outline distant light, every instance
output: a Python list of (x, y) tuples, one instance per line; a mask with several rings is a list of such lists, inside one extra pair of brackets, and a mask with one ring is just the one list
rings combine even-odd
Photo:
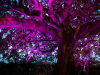
[(87, 40), (87, 38), (84, 39)]
[(5, 50), (5, 54), (9, 52)]
[(44, 4), (47, 6), (48, 6), (48, 4)]
[(2, 30), (0, 28), (0, 32), (2, 32)]
[(10, 14), (13, 12), (11, 11), (5, 11)]
[(59, 59), (55, 58), (54, 59), (54, 63), (57, 63), (57, 60)]
[(5, 39), (7, 35), (7, 33), (4, 33), (2, 39)]
[(29, 50), (28, 54), (32, 53), (30, 52)]
[(18, 52), (21, 52), (23, 50), (21, 49), (20, 48)]
[(55, 50), (58, 50), (58, 48), (57, 46)]
[(82, 52), (83, 48), (81, 48), (81, 50)]
[(40, 47), (42, 44), (42, 42), (40, 42), (39, 45)]
[(51, 54), (55, 56), (55, 52), (51, 52), (53, 53)]
[(6, 32), (8, 33), (9, 34), (10, 34), (10, 30)]
[(81, 9), (83, 6), (84, 5), (80, 5)]
[(4, 60), (0, 59), (0, 62)]
[(72, 7), (74, 7), (74, 4), (72, 4)]
[(32, 43), (32, 46), (34, 46), (36, 45)]
[(37, 18), (36, 18), (35, 17), (36, 21), (40, 20)]
[(80, 58), (82, 61), (82, 54), (80, 54)]
[(78, 18), (76, 17), (73, 19), (76, 20)]
[(31, 16), (26, 16), (29, 17)]
[(14, 47), (11, 46), (7, 49), (12, 49)]
[(96, 36), (98, 36), (97, 34)]
[(3, 54), (0, 54), (0, 58), (4, 57), (3, 56)]
[(50, 15), (46, 13), (46, 16), (48, 16)]
[(22, 59), (17, 59), (20, 61)]
[(8, 62), (5, 58), (4, 61), (5, 63), (9, 63)]
[(93, 44), (90, 45), (93, 46)]
[(18, 18), (22, 18), (26, 15), (22, 15)]
[(16, 37), (12, 37), (12, 40), (16, 39), (14, 38)]
[(42, 57), (45, 57), (45, 55), (42, 55)]
[(62, 8), (64, 8), (64, 4), (62, 4)]
[(40, 2), (41, 2), (41, 0), (37, 0)]

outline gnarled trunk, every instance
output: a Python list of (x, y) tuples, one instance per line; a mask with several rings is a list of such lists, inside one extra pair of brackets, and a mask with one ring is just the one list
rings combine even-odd
[(59, 47), (58, 57), (58, 61), (56, 65), (57, 67), (57, 72), (58, 74), (56, 75), (74, 75), (75, 71), (74, 57), (72, 52), (71, 54), (71, 51), (73, 46), (73, 42), (72, 44), (73, 37), (68, 33), (70, 32), (64, 32), (63, 35), (62, 39), (62, 43)]
[(75, 69), (74, 58), (72, 54), (69, 54), (69, 52), (64, 53), (59, 51), (58, 55), (59, 54), (57, 65), (57, 70), (58, 68), (57, 72), (58, 70), (58, 75), (74, 75)]

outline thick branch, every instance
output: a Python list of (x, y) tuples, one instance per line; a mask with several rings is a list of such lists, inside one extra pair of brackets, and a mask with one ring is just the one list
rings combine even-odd
[(78, 33), (77, 38), (76, 36), (77, 39), (82, 38), (96, 34), (100, 34), (100, 20), (98, 20), (94, 22), (91, 22), (81, 25)]
[[(57, 26), (62, 29), (62, 26), (60, 24), (59, 17), (61, 21), (62, 18), (58, 15), (54, 16), (56, 15), (54, 13), (56, 12), (54, 12), (52, 4), (53, 0), (49, 0), (49, 4), (48, 2), (50, 8), (49, 11), (49, 13), (54, 22), (57, 23)], [(56, 16), (57, 16), (57, 17), (56, 18)]]
[[(11, 28), (24, 28), (25, 29), (37, 30), (43, 32), (43, 33), (47, 33), (53, 36), (56, 39), (59, 38), (59, 33), (61, 32), (55, 28), (51, 26), (49, 26), (49, 25), (47, 26), (48, 25), (42, 22), (37, 22), (38, 21), (32, 20), (32, 19), (19, 19), (19, 18), (15, 18), (10, 16), (10, 15), (9, 18), (8, 17), (5, 17), (5, 19), (3, 21), (5, 22), (1, 24), (0, 28), (11, 27)], [(20, 21), (20, 22), (19, 21)], [(48, 28), (47, 28), (48, 27)]]

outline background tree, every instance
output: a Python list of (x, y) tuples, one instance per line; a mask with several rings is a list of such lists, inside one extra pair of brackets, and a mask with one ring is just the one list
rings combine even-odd
[[(88, 60), (89, 55), (91, 56), (94, 51), (96, 51), (96, 49), (95, 49), (91, 51), (91, 47), (90, 40), (87, 40), (80, 43), (83, 44), (83, 48), (85, 46), (87, 46), (87, 42), (89, 43), (88, 47), (86, 47), (82, 49), (78, 48), (80, 42), (78, 42), (81, 38), (81, 40), (88, 37), (92, 37), (92, 35), (100, 34), (99, 33), (99, 11), (98, 9), (100, 5), (99, 4), (100, 2), (96, 0), (94, 1), (90, 0), (86, 1), (82, 0), (65, 0), (61, 1), (55, 0), (40, 0), (42, 1), (34, 0), (35, 1), (28, 0), (24, 0), (23, 3), (20, 0), (18, 6), (20, 6), (20, 8), (17, 7), (16, 1), (12, 2), (15, 4), (11, 5), (13, 6), (9, 5), (2, 10), (6, 10), (12, 11), (12, 14), (8, 15), (4, 15), (6, 16), (0, 18), (1, 22), (1, 28), (9, 27), (14, 28), (22, 28), (26, 29), (37, 30), (41, 32), (49, 34), (47, 37), (51, 37), (50, 34), (51, 36), (52, 34), (52, 39), (48, 41), (53, 41), (54, 39), (57, 43), (58, 44), (54, 46), (58, 46), (58, 58), (57, 65), (58, 71), (57, 71), (59, 75), (73, 75), (74, 71), (75, 71), (75, 67), (77, 67), (77, 65), (75, 65), (74, 57), (77, 58), (77, 63), (79, 63), (83, 62), (83, 64), (79, 64), (84, 66), (84, 72), (86, 72), (87, 73), (85, 69), (86, 65), (88, 68), (88, 61), (90, 64), (92, 60)], [(27, 61), (28, 62), (32, 56), (33, 55), (38, 51), (44, 54), (49, 54), (53, 51), (55, 47), (47, 51), (44, 49), (42, 49), (42, 46), (38, 46), (36, 43), (37, 47), (34, 49), (36, 50), (28, 49), (28, 51), (32, 51)], [(36, 35), (36, 33), (32, 34), (34, 33), (30, 31), (31, 34), (27, 35), (25, 39), (27, 39), (28, 36), (32, 35)], [(84, 57), (80, 59), (84, 60), (82, 61), (79, 59), (81, 58), (78, 58), (78, 54), (80, 54)], [(14, 48), (21, 43), (20, 42), (16, 42), (15, 46), (12, 48)], [(17, 38), (17, 41), (22, 39), (23, 39), (21, 42), (24, 40), (24, 36), (20, 39)], [(3, 2), (4, 4), (10, 1), (8, 0), (7, 2)], [(13, 50), (11, 49), (10, 49), (8, 53), (11, 53), (9, 52)], [(51, 42), (52, 45), (55, 42)], [(25, 17), (21, 18), (23, 14), (23, 16)], [(36, 40), (34, 41), (40, 41), (38, 40), (34, 39)], [(16, 6), (16, 8), (12, 7), (15, 6)], [(47, 41), (46, 43), (49, 45)], [(11, 6), (10, 9), (9, 6)], [(46, 46), (46, 45), (47, 44), (43, 45)], [(75, 55), (76, 53), (76, 57)], [(10, 16), (11, 15), (13, 16)]]

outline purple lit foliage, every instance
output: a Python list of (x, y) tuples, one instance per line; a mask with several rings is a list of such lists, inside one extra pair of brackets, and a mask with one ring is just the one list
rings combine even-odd
[[(17, 29), (8, 28), (4, 29), (0, 29), (3, 30), (1, 33), (7, 29), (10, 29), (6, 32), (8, 33), (3, 33), (1, 36), (1, 43), (5, 43), (3, 44), (1, 44), (0, 48), (2, 54), (3, 52), (3, 60), (5, 57), (7, 61), (11, 62), (12, 59), (14, 63), (17, 62), (21, 61), (22, 62), (28, 61), (27, 62), (30, 60), (32, 62), (36, 62), (42, 60), (40, 61), (44, 61), (43, 59), (48, 57), (50, 55), (56, 57), (55, 54), (51, 54), (56, 52), (54, 51), (58, 49), (56, 49), (57, 47), (56, 43), (57, 44), (56, 40), (53, 40), (51, 36), (47, 34), (44, 35), (44, 34), (38, 31), (35, 31), (23, 29)], [(53, 62), (53, 60), (50, 61)]]
[[(76, 49), (77, 50), (85, 51), (86, 53), (86, 55), (82, 54), (74, 54), (75, 60), (77, 60), (76, 67), (80, 66), (78, 65), (85, 67), (83, 69), (84, 71), (88, 70), (88, 68), (92, 65), (99, 65), (95, 63), (99, 63), (100, 61), (100, 53), (99, 48), (100, 42), (99, 44), (100, 40), (99, 42), (100, 36), (100, 35), (92, 35), (91, 37), (87, 37), (82, 39), (79, 39), (76, 44), (78, 45)], [(86, 70), (86, 68), (87, 68), (87, 69)]]
[[(100, 14), (98, 8), (100, 6), (99, 1), (95, 0), (96, 1), (92, 0), (59, 0), (61, 1), (55, 0), (32, 0), (26, 1), (28, 0), (21, 1), (19, 0), (19, 3), (16, 4), (16, 1), (13, 1), (13, 4), (12, 2), (8, 5), (3, 2), (6, 9), (6, 12), (4, 8), (3, 12), (8, 15), (4, 15), (3, 13), (4, 17), (0, 17), (0, 28), (3, 28), (0, 30), (3, 30), (0, 34), (2, 41), (1, 39), (1, 43), (3, 43), (3, 45), (1, 45), (1, 51), (6, 54), (4, 54), (5, 58), (7, 55), (9, 56), (16, 53), (17, 57), (21, 57), (24, 61), (25, 56), (27, 58), (26, 62), (37, 60), (37, 58), (40, 58), (42, 62), (44, 58), (50, 55), (58, 56), (55, 53), (62, 50), (58, 49), (58, 46), (62, 46), (62, 42), (63, 42), (68, 45), (64, 45), (64, 49), (66, 49), (67, 50), (65, 46), (70, 46), (69, 43), (77, 47), (75, 48), (76, 52), (74, 55), (76, 63), (75, 67), (77, 68), (79, 65), (83, 66), (83, 69), (86, 73), (86, 67), (90, 67), (88, 66), (95, 62), (99, 62), (99, 35), (96, 35), (99, 30), (100, 25), (99, 24), (100, 20), (99, 22)], [(70, 43), (72, 40), (76, 42)], [(62, 37), (64, 38), (64, 41), (62, 41)], [(10, 2), (10, 0), (6, 0), (9, 2)], [(10, 32), (10, 34), (5, 32)], [(3, 36), (7, 36), (8, 37), (3, 37)], [(68, 38), (67, 40), (66, 42), (66, 38)], [(4, 45), (4, 41), (6, 41), (5, 43)], [(3, 6), (2, 4), (1, 9)], [(16, 7), (16, 8), (14, 7), (15, 5)], [(74, 49), (74, 48), (75, 47), (71, 48)], [(14, 50), (15, 52), (15, 53), (13, 52)]]

